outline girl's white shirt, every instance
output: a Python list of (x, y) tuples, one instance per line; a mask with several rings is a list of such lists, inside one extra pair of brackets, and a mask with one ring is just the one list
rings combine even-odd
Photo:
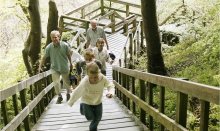
[(105, 87), (107, 87), (108, 92), (112, 93), (112, 92), (114, 85), (113, 83), (109, 82), (109, 81), (103, 74), (99, 74), (101, 75), (101, 80), (96, 84), (92, 84), (89, 82), (89, 78), (87, 74), (81, 81), (80, 84), (76, 87), (71, 96), (70, 100), (68, 101), (68, 105), (71, 106), (81, 97), (81, 102), (90, 105), (97, 105), (101, 103), (102, 101), (103, 92)]

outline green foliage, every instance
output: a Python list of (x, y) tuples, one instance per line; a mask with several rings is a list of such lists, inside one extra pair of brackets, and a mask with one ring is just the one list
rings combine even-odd
[(72, 37), (73, 37), (73, 34), (72, 33), (68, 31), (69, 32), (63, 32), (62, 35), (62, 39), (61, 37), (62, 41), (70, 42)]
[(187, 116), (188, 114), (187, 121), (187, 127), (188, 127), (190, 131), (198, 131), (199, 129), (199, 120), (193, 113), (188, 111)]
[(210, 118), (209, 121), (210, 124), (211, 122), (210, 129), (211, 130), (216, 131), (220, 129), (220, 115), (219, 114), (220, 110), (220, 106), (218, 105), (211, 104), (211, 110), (210, 108), (211, 112), (209, 118)]
[[(10, 53), (4, 56), (0, 56), (2, 57), (0, 61), (0, 68), (2, 69), (0, 75), (0, 89), (1, 89), (12, 86), (12, 85), (17, 83), (17, 82), (22, 80), (26, 78), (27, 78), (27, 73), (24, 66), (23, 61), (21, 57), (21, 53), (20, 56), (16, 50), (13, 50), (11, 54)], [(18, 55), (13, 55), (16, 54)], [(4, 59), (5, 58), (7, 59)], [(9, 63), (11, 64), (8, 64)]]
[(171, 74), (172, 75), (176, 75), (179, 77), (184, 77), (188, 78), (193, 81), (210, 85), (217, 86), (218, 86), (218, 77), (220, 61), (218, 60), (220, 56), (219, 57), (220, 51), (220, 45), (217, 43), (220, 43), (220, 37), (218, 32), (217, 34), (217, 30), (211, 30), (206, 34), (204, 33), (203, 37), (204, 38), (199, 41), (194, 43), (189, 44), (187, 40), (186, 42), (178, 45), (172, 49), (169, 53), (165, 53), (165, 62), (167, 67)]

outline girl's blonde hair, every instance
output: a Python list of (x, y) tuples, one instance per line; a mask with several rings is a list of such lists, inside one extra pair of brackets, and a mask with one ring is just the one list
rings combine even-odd
[(89, 62), (91, 63), (87, 63), (86, 70), (88, 75), (91, 74), (99, 74), (100, 72), (98, 65), (94, 62)]
[(95, 57), (94, 53), (92, 49), (88, 48), (87, 50), (86, 48), (83, 54), (84, 54), (84, 58), (86, 56), (92, 57), (90, 58), (94, 58)]
[(98, 38), (96, 42), (96, 47), (98, 43), (104, 42), (105, 44), (105, 40), (102, 38)]

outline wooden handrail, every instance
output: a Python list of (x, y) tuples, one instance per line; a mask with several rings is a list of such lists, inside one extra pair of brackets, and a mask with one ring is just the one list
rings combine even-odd
[(31, 77), (24, 81), (22, 81), (15, 85), (2, 90), (0, 90), (0, 102), (13, 95), (26, 88), (32, 84), (33, 84), (37, 81), (45, 77), (46, 77), (52, 73), (50, 70), (45, 72), (44, 72)]
[[(54, 87), (54, 83), (51, 82), (51, 74), (54, 73), (50, 70), (45, 72), (44, 72), (31, 77), (15, 85), (5, 89), (1, 90), (0, 91), (0, 99), (2, 108), (1, 109), (3, 115), (4, 123), (5, 127), (1, 130), (4, 131), (9, 131), (18, 129), (19, 130), (21, 126), (20, 126), (22, 122), (24, 123), (24, 127), (25, 131), (29, 131), (31, 129), (30, 126), (30, 122), (29, 116), (30, 112), (33, 112), (33, 116), (32, 118), (35, 123), (37, 120), (36, 113), (37, 111), (39, 115), (41, 115), (47, 105), (51, 101), (54, 94), (52, 90), (50, 90)], [(10, 110), (7, 109), (8, 103), (10, 104), (13, 103), (15, 113), (14, 117), (9, 117), (14, 119), (10, 120), (8, 116)], [(25, 97), (27, 96), (26, 91), (30, 89), (30, 93), (31, 97)], [(18, 108), (21, 107), (16, 102), (20, 100), (22, 109)], [(20, 98), (21, 99), (16, 99), (19, 94)], [(33, 88), (34, 87), (35, 92), (33, 95)], [(13, 98), (13, 101), (10, 101), (10, 98)], [(36, 95), (38, 96), (34, 96), (34, 94)]]
[(126, 5), (133, 6), (131, 7), (141, 8), (141, 5), (137, 4), (133, 2), (134, 3), (128, 2), (125, 0), (105, 0), (108, 1), (121, 4)]
[(124, 94), (125, 94), (125, 96), (129, 98), (140, 107), (150, 115), (154, 117), (156, 121), (161, 123), (161, 124), (165, 125), (165, 126), (168, 130), (175, 131), (187, 131), (187, 129), (182, 126), (174, 121), (174, 120), (170, 118), (162, 113), (161, 113), (156, 109), (153, 108), (148, 104), (144, 101), (139, 98), (135, 95), (134, 95), (115, 81), (113, 81), (114, 84), (117, 89)]
[[(78, 30), (77, 33), (72, 39), (70, 43), (71, 48), (72, 47), (74, 43), (77, 39), (79, 37), (80, 37), (81, 34), (85, 33), (85, 30)], [(86, 40), (86, 39), (85, 38), (85, 40)]]
[[(154, 129), (153, 125), (155, 120), (159, 123), (162, 130), (165, 128), (172, 131), (180, 131), (187, 130), (186, 124), (187, 122), (187, 113), (188, 97), (197, 97), (200, 101), (200, 131), (207, 131), (209, 126), (210, 103), (220, 105), (219, 101), (220, 97), (220, 88), (212, 86), (197, 83), (188, 81), (181, 79), (164, 76), (143, 72), (136, 70), (132, 70), (115, 66), (111, 69), (113, 69), (113, 76), (114, 82), (116, 89), (116, 94), (119, 99), (122, 100), (125, 105), (129, 108), (131, 103), (133, 108), (131, 111), (136, 115), (136, 107), (140, 108), (140, 121), (146, 124), (146, 119), (149, 123), (149, 129), (152, 130)], [(175, 113), (176, 113), (175, 118), (170, 118), (164, 113), (165, 107), (165, 89), (170, 88), (177, 95), (175, 103), (176, 108)], [(158, 102), (153, 102), (154, 94), (158, 94), (159, 92), (159, 100), (160, 98), (159, 108), (154, 106), (154, 104), (158, 105)], [(136, 92), (135, 79), (139, 80), (139, 95)], [(158, 93), (155, 93), (154, 87), (157, 87)], [(146, 114), (150, 116), (147, 120), (146, 118)], [(132, 93), (130, 90), (132, 87)], [(148, 90), (146, 93), (146, 88)], [(148, 101), (145, 100), (148, 99)]]
[(96, 2), (100, 0), (94, 0), (92, 1), (87, 3), (81, 6), (76, 9), (73, 10), (73, 11), (66, 13), (66, 15), (70, 15), (88, 6), (91, 5)]
[(16, 129), (28, 115), (33, 109), (48, 92), (52, 89), (55, 84), (53, 83), (52, 83), (48, 86), (42, 91), (38, 94), (36, 98), (33, 98), (35, 99), (31, 101), (20, 113), (12, 120), (1, 130), (4, 131), (11, 131)]
[(206, 85), (188, 81), (183, 80), (175, 78), (168, 77), (166, 76), (162, 76), (145, 72), (123, 68), (114, 66), (113, 69), (114, 70), (130, 76), (152, 83), (157, 85), (166, 87), (172, 89), (172, 90), (181, 92), (198, 98), (206, 101), (220, 105), (219, 101), (220, 99), (220, 88), (219, 88), (212, 86)]

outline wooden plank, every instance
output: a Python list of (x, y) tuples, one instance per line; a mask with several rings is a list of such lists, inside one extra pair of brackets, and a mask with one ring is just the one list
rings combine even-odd
[[(60, 117), (51, 117), (48, 119), (44, 119), (46, 118), (41, 119), (41, 122), (49, 122), (58, 121), (73, 120), (83, 118), (85, 117), (81, 115), (77, 115), (79, 114), (81, 113), (79, 113), (77, 114), (74, 114), (74, 117), (66, 116), (65, 117), (61, 115), (61, 116), (59, 115), (61, 114), (57, 114), (57, 116), (60, 116)], [(106, 119), (110, 117), (115, 117), (113, 116), (122, 117), (123, 118), (127, 116), (128, 115), (122, 112), (118, 112), (114, 113), (107, 113), (109, 114), (103, 113), (103, 117), (102, 115), (103, 119), (107, 118)]]
[[(36, 129), (39, 130), (51, 130), (60, 129), (71, 128), (79, 126), (87, 126), (87, 127), (89, 126), (89, 122), (87, 121), (88, 122), (78, 123), (71, 123), (63, 125), (59, 125), (47, 126), (40, 126)], [(113, 124), (122, 123), (128, 122), (132, 122), (133, 121), (129, 118), (121, 118), (123, 119), (119, 119), (105, 120), (101, 120), (99, 125)]]
[(181, 92), (198, 98), (205, 100), (209, 102), (214, 103), (219, 105), (220, 93), (220, 88), (212, 86), (206, 85), (188, 81), (182, 80), (181, 80), (174, 78), (163, 76), (158, 75), (140, 71), (122, 68), (114, 66), (113, 69), (114, 70), (119, 71), (125, 74), (129, 75), (138, 79), (141, 79), (148, 82), (153, 83), (159, 86), (164, 86), (164, 87), (172, 89), (172, 90)]
[(117, 129), (117, 128), (128, 127), (130, 127), (138, 125), (134, 122), (125, 122), (121, 123), (116, 123), (118, 124), (113, 123), (105, 124), (106, 125), (101, 124), (97, 127), (99, 128), (97, 129), (102, 130)]
[[(64, 113), (61, 114), (61, 112), (59, 115), (55, 114), (45, 114), (45, 112), (41, 118), (42, 119), (46, 120), (47, 119), (55, 118), (64, 117), (74, 116), (78, 117), (81, 116), (80, 112), (78, 110), (78, 112)], [(118, 113), (122, 113), (124, 112), (120, 109), (116, 109), (114, 110), (112, 111), (114, 112), (108, 112), (105, 111), (103, 115), (105, 116), (106, 115), (113, 115), (113, 113), (115, 114)]]
[[(44, 121), (40, 120), (36, 126), (42, 125), (47, 126), (57, 125), (61, 125), (70, 123), (74, 123), (85, 122), (87, 121), (85, 117), (81, 116), (80, 118), (76, 119), (73, 118), (76, 116), (70, 116), (68, 119), (64, 120), (57, 121), (56, 119), (51, 119), (51, 121)], [(116, 119), (129, 118), (129, 116), (127, 115), (112, 115), (114, 116), (103, 117), (102, 120), (109, 120)]]
[[(127, 127), (131, 127), (136, 126), (135, 122), (125, 122), (121, 123), (116, 123), (118, 124), (114, 123), (102, 124), (100, 123), (98, 127), (99, 130), (104, 130), (115, 129)], [(89, 129), (89, 126), (90, 122), (86, 122), (84, 123), (78, 123), (74, 125), (70, 126), (66, 125), (63, 125), (62, 128), (55, 129), (55, 130), (59, 130), (72, 131), (84, 131)], [(39, 129), (35, 130), (38, 131), (39, 131)]]
[[(135, 126), (132, 127), (123, 127), (115, 129), (108, 129), (108, 131), (138, 131), (143, 130), (139, 128), (141, 127)], [(101, 130), (102, 130), (102, 129), (101, 128)]]

